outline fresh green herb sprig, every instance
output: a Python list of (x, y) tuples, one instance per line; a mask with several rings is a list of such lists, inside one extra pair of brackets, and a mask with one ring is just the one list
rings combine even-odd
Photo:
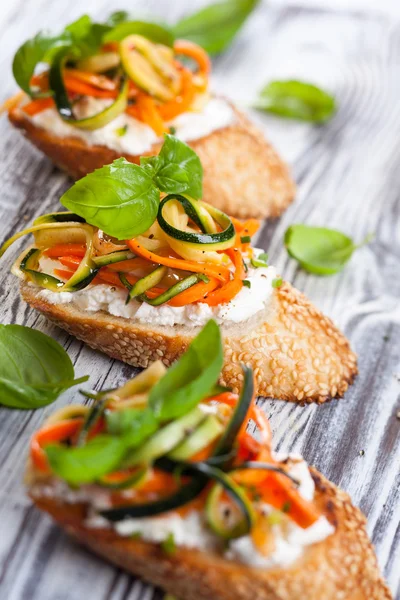
[(223, 355), (221, 335), (217, 324), (211, 319), (193, 341), (187, 351), (167, 372), (151, 390), (148, 405), (144, 408), (133, 408), (122, 411), (105, 411), (106, 432), (87, 441), (84, 445), (71, 447), (59, 445), (49, 445), (45, 449), (52, 470), (71, 485), (78, 485), (94, 482), (119, 466), (126, 454), (137, 448), (156, 432), (162, 424), (188, 413), (203, 399), (212, 393), (215, 388), (223, 362)]
[(73, 365), (67, 353), (56, 341), (39, 331), (27, 327), (16, 325), (0, 325), (0, 404), (11, 408), (24, 409), (36, 409), (52, 403), (62, 392), (71, 387), (87, 380), (88, 376), (75, 379)]
[(128, 127), (126, 124), (125, 125), (119, 128), (115, 129), (115, 132), (118, 137), (122, 137), (126, 135)]
[(280, 288), (282, 286), (283, 282), (282, 278), (274, 278), (272, 282), (272, 287), (275, 288)]
[(258, 255), (258, 257), (254, 258), (254, 257), (250, 259), (251, 265), (255, 268), (264, 268), (268, 267), (268, 254), (264, 252)]
[(164, 552), (169, 555), (173, 555), (176, 552), (177, 548), (174, 536), (172, 532), (171, 531), (162, 543), (161, 542), (161, 547)]
[(298, 261), (303, 269), (313, 274), (320, 275), (331, 275), (340, 272), (352, 256), (355, 250), (366, 244), (372, 239), (371, 235), (367, 236), (365, 240), (357, 246), (350, 237), (337, 230), (327, 228), (310, 226), (299, 224), (290, 226), (285, 233), (285, 245), (288, 252), (291, 257)]
[(142, 157), (140, 166), (129, 162), (124, 158), (119, 158), (112, 163), (94, 171), (76, 182), (61, 198), (60, 202), (67, 208), (86, 220), (90, 224), (100, 228), (109, 235), (121, 240), (130, 239), (146, 231), (156, 219), (160, 201), (160, 191), (168, 193), (185, 193), (196, 199), (201, 197), (203, 171), (199, 157), (187, 144), (166, 133), (164, 143), (157, 157)]
[(286, 118), (316, 123), (323, 123), (332, 118), (336, 111), (336, 102), (334, 97), (329, 93), (314, 85), (305, 82), (293, 80), (286, 81), (275, 81), (270, 83), (262, 89), (257, 100), (254, 105), (254, 108), (258, 109)]

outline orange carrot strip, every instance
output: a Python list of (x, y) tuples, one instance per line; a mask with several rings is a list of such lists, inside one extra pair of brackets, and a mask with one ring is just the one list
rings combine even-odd
[(76, 433), (81, 427), (83, 422), (83, 418), (75, 418), (57, 422), (41, 429), (32, 436), (30, 448), (30, 456), (36, 468), (44, 472), (49, 471), (49, 467), (47, 457), (43, 449), (43, 446), (54, 442), (62, 441), (68, 439)]
[(66, 88), (69, 93), (73, 93), (86, 96), (90, 96), (104, 98), (116, 98), (118, 94), (118, 90), (102, 90), (97, 88), (82, 81), (71, 75), (64, 75), (64, 83)]
[(181, 55), (186, 56), (194, 60), (197, 64), (199, 68), (199, 72), (203, 75), (207, 76), (210, 72), (211, 68), (211, 62), (209, 57), (205, 50), (196, 44), (190, 41), (186, 40), (176, 40), (174, 44), (174, 49), (175, 53)]
[(235, 266), (234, 278), (230, 281), (221, 287), (207, 295), (204, 302), (211, 306), (215, 306), (227, 303), (234, 298), (243, 287), (242, 279), (244, 274), (243, 259), (240, 249), (236, 248), (227, 250), (226, 253), (231, 259)]
[(139, 255), (153, 263), (163, 265), (180, 270), (201, 273), (217, 279), (224, 282), (229, 280), (230, 276), (230, 272), (228, 268), (207, 263), (198, 263), (181, 259), (177, 259), (158, 255), (143, 247), (135, 238), (131, 240), (127, 240), (126, 243), (132, 252)]
[(193, 75), (188, 69), (182, 68), (181, 81), (181, 89), (179, 95), (173, 100), (159, 105), (158, 109), (161, 116), (164, 121), (170, 121), (182, 113), (187, 111), (192, 104), (195, 96), (195, 88), (193, 82)]
[(74, 271), (69, 271), (61, 269), (54, 269), (54, 275), (61, 278), (62, 279), (67, 281), (71, 278), (74, 273)]
[(241, 230), (242, 235), (247, 235), (251, 237), (252, 236), (257, 232), (260, 226), (260, 222), (256, 219), (250, 219), (243, 223), (242, 232)]
[(57, 258), (61, 256), (66, 256), (68, 255), (76, 257), (82, 257), (85, 255), (86, 249), (85, 245), (81, 244), (71, 243), (64, 244), (58, 244), (44, 251), (43, 254), (51, 258)]
[(281, 474), (268, 471), (263, 483), (256, 488), (260, 493), (264, 501), (279, 510), (285, 510), (290, 518), (296, 522), (301, 528), (307, 528), (317, 521), (320, 516), (320, 512), (313, 502), (307, 500), (302, 497), (293, 483), (288, 478)]
[(22, 108), (23, 111), (30, 116), (33, 116), (45, 110), (54, 106), (54, 102), (53, 98), (38, 98), (24, 105)]
[(112, 80), (104, 75), (100, 75), (89, 72), (83, 71), (76, 69), (68, 69), (64, 71), (64, 76), (73, 77), (73, 78), (93, 86), (102, 90), (115, 91), (117, 87), (116, 83)]
[(162, 136), (163, 133), (167, 130), (164, 124), (164, 122), (156, 105), (152, 97), (146, 94), (137, 94), (136, 107), (139, 114), (140, 120), (149, 125), (155, 132), (158, 136)]
[(208, 283), (200, 282), (196, 284), (190, 288), (182, 292), (168, 302), (170, 306), (178, 307), (199, 302), (203, 302), (206, 294), (212, 291), (220, 285), (218, 280), (214, 278), (210, 278), (210, 280)]

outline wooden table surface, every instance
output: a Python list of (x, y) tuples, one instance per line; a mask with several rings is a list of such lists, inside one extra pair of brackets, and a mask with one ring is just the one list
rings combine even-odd
[[(268, 399), (262, 405), (269, 414), (278, 449), (299, 451), (329, 478), (349, 492), (368, 517), (368, 527), (382, 568), (395, 596), (399, 598), (400, 572), (399, 414), (400, 406), (400, 134), (400, 23), (383, 16), (295, 7), (260, 6), (228, 52), (215, 61), (214, 87), (245, 107), (267, 80), (296, 76), (322, 85), (335, 92), (340, 108), (335, 118), (325, 126), (315, 127), (254, 114), (254, 118), (292, 166), (298, 185), (297, 200), (281, 219), (264, 225), (257, 244), (266, 249), (284, 277), (304, 292), (345, 331), (359, 357), (359, 376), (344, 399), (321, 406), (302, 407)], [(1, 409), (0, 432), (1, 463), (0, 470), (0, 598), (10, 600), (148, 600), (162, 595), (75, 545), (34, 508), (24, 494), (22, 479), (29, 437), (54, 406), (31, 413)], [(0, 242), (41, 214), (58, 208), (58, 198), (71, 182), (18, 135), (3, 117), (0, 123)], [(1, 323), (20, 323), (45, 331), (63, 344), (72, 357), (78, 375), (90, 373), (90, 385), (95, 388), (115, 386), (134, 374), (134, 369), (96, 353), (41, 318), (20, 300), (15, 279), (9, 273), (11, 261), (23, 247), (23, 242), (15, 246), (2, 261), (0, 272)], [(376, 235), (372, 243), (358, 251), (342, 273), (325, 279), (303, 273), (287, 255), (282, 242), (287, 225), (298, 222), (337, 227), (360, 241), (371, 231)], [(76, 1), (18, 0), (3, 2), (0, 16), (2, 85), (0, 93), (4, 98), (17, 90), (10, 70), (13, 53), (19, 44), (43, 27), (58, 29), (81, 14), (83, 3)], [(135, 6), (173, 21), (185, 10), (193, 10), (197, 3), (174, 0), (110, 3), (105, 0), (86, 0), (85, 11), (101, 19), (113, 9)], [(57, 400), (58, 407), (78, 397), (72, 390)]]

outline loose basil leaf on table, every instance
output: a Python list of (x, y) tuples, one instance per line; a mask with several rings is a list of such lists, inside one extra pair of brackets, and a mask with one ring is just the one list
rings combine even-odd
[(8, 407), (22, 409), (34, 409), (50, 404), (66, 389), (87, 380), (88, 376), (74, 380), (74, 368), (68, 355), (58, 343), (48, 336), (39, 331), (30, 328), (17, 325), (0, 325), (0, 403)]
[(157, 43), (172, 47), (175, 39), (173, 33), (167, 26), (159, 25), (160, 24), (141, 21), (128, 21), (119, 23), (104, 35), (103, 42), (121, 41), (126, 37), (132, 34), (142, 35), (151, 41)]
[(164, 192), (171, 193), (185, 193), (196, 199), (202, 198), (202, 185), (203, 169), (199, 157), (188, 145), (171, 135), (165, 133), (165, 140), (158, 156), (154, 157), (142, 157), (140, 164), (152, 177), (159, 189)]
[(361, 245), (355, 245), (351, 238), (337, 230), (327, 228), (308, 226), (299, 224), (290, 226), (285, 233), (285, 245), (289, 255), (298, 261), (303, 269), (311, 273), (319, 275), (330, 275), (340, 272), (349, 260), (356, 249), (370, 241), (370, 236), (367, 237)]
[(336, 102), (334, 97), (328, 93), (314, 85), (296, 80), (290, 80), (286, 81), (275, 81), (270, 83), (260, 92), (259, 97), (253, 107), (283, 117), (310, 122), (321, 123), (328, 121), (336, 111)]
[(78, 181), (61, 197), (60, 202), (66, 207), (85, 219), (90, 224), (100, 228), (108, 234), (120, 240), (129, 239), (146, 231), (153, 223), (157, 214), (159, 202), (159, 191), (151, 178), (143, 168), (129, 162), (121, 157), (110, 164), (96, 170)]
[(188, 349), (174, 365), (168, 369), (167, 373), (163, 377), (152, 389), (149, 396), (149, 405), (161, 422), (179, 417), (195, 407), (201, 400), (207, 397), (217, 382), (223, 365), (223, 353), (221, 335), (218, 325), (211, 319), (190, 345)]
[(173, 31), (176, 37), (188, 39), (200, 45), (209, 53), (214, 55), (222, 52), (229, 46), (247, 18), (259, 3), (260, 0), (226, 0), (205, 7), (199, 11), (182, 19), (173, 27)]
[(70, 448), (72, 447), (57, 445), (48, 445), (44, 449), (52, 469), (55, 473), (72, 485), (77, 485), (94, 482), (95, 480), (117, 468), (125, 454), (126, 448), (123, 439), (105, 434), (101, 434), (90, 440), (83, 446)]

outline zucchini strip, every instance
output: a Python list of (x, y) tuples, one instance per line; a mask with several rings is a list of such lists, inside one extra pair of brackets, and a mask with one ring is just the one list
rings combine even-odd
[(74, 227), (81, 227), (84, 225), (80, 222), (74, 222), (70, 221), (64, 222), (44, 221), (44, 220), (39, 223), (35, 222), (32, 226), (26, 229), (15, 234), (5, 242), (0, 248), (0, 259), (6, 251), (14, 242), (28, 234), (33, 233), (40, 231), (44, 229), (58, 229)]
[(220, 420), (215, 415), (209, 414), (199, 426), (168, 454), (168, 457), (175, 460), (186, 460), (190, 458), (194, 455), (208, 446), (223, 432), (223, 426)]
[(60, 117), (67, 123), (71, 125), (82, 129), (93, 130), (102, 128), (126, 110), (127, 105), (129, 86), (129, 81), (127, 77), (123, 76), (121, 80), (120, 90), (118, 96), (112, 104), (100, 112), (92, 116), (81, 119), (77, 119), (74, 114), (64, 83), (63, 76), (63, 70), (68, 57), (62, 52), (54, 61), (50, 69), (49, 76), (49, 82), (50, 88), (53, 92), (55, 103)]
[(22, 259), (18, 258), (19, 264), (15, 263), (15, 267), (23, 273), (33, 282), (37, 285), (45, 289), (48, 289), (52, 291), (59, 291), (64, 286), (64, 282), (50, 275), (41, 272), (37, 270), (41, 253), (40, 249), (32, 248), (24, 254)]
[[(226, 474), (220, 471), (218, 477), (214, 477), (218, 481), (212, 488), (207, 497), (205, 511), (206, 509), (206, 519), (211, 529), (220, 537), (226, 540), (234, 539), (248, 534), (251, 530), (255, 521), (255, 516), (253, 506), (251, 500), (241, 488)], [(228, 524), (225, 514), (225, 505), (221, 508), (222, 495), (224, 492), (228, 495), (235, 505), (239, 508), (242, 513), (242, 518), (237, 522), (232, 525)]]
[(196, 498), (203, 490), (206, 486), (208, 481), (207, 477), (203, 476), (199, 476), (198, 478), (193, 480), (189, 483), (184, 485), (175, 493), (165, 498), (152, 502), (140, 504), (124, 506), (112, 509), (101, 511), (100, 514), (107, 519), (114, 522), (122, 520), (127, 517), (136, 518), (141, 518), (154, 516), (174, 510), (187, 504)]
[(88, 410), (77, 440), (76, 446), (81, 446), (85, 444), (87, 440), (90, 429), (96, 425), (103, 414), (108, 400), (107, 395), (104, 399), (104, 395), (108, 393), (100, 393), (97, 397), (98, 401)]
[(92, 259), (93, 241), (93, 236), (94, 228), (89, 225), (81, 225), (81, 227), (84, 231), (86, 236), (86, 251), (82, 260), (74, 274), (64, 285), (60, 291), (65, 291), (74, 292), (83, 289), (89, 285), (96, 275), (99, 270), (99, 268)]
[(154, 467), (169, 473), (178, 473), (182, 476), (193, 476), (192, 481), (182, 486), (176, 493), (155, 502), (120, 507), (113, 509), (101, 511), (100, 514), (111, 521), (118, 521), (127, 517), (136, 518), (154, 516), (181, 507), (197, 497), (203, 490), (211, 479), (216, 481), (226, 492), (243, 513), (243, 518), (238, 527), (234, 531), (230, 532), (230, 536), (236, 537), (244, 535), (250, 531), (254, 521), (254, 515), (250, 501), (239, 487), (231, 478), (219, 469), (204, 462), (196, 463), (191, 463), (176, 461), (166, 458), (156, 460)]
[(149, 464), (161, 456), (169, 452), (185, 439), (187, 432), (197, 427), (206, 418), (205, 414), (198, 406), (188, 413), (176, 420), (164, 426), (156, 433), (140, 448), (128, 454), (123, 463), (123, 469), (141, 464)]
[(153, 306), (159, 306), (167, 302), (176, 296), (180, 293), (186, 290), (194, 285), (200, 281), (207, 283), (209, 282), (209, 278), (201, 274), (197, 273), (192, 275), (191, 275), (173, 285), (164, 292), (155, 298), (151, 299), (144, 293), (138, 296), (137, 299), (141, 302), (145, 302)]
[(116, 251), (111, 253), (100, 256), (96, 256), (92, 258), (93, 262), (95, 263), (97, 267), (101, 267), (113, 264), (134, 258), (136, 257), (131, 251), (127, 250)]
[(244, 377), (242, 390), (234, 412), (228, 425), (223, 435), (219, 441), (216, 449), (213, 455), (220, 455), (229, 454), (232, 450), (237, 436), (245, 420), (254, 395), (254, 382), (252, 370), (248, 367), (243, 365), (242, 368)]
[(158, 285), (167, 273), (167, 267), (163, 266), (158, 266), (154, 271), (140, 279), (133, 285), (129, 283), (126, 277), (123, 273), (119, 273), (119, 277), (122, 283), (126, 286), (129, 291), (126, 301), (126, 305), (133, 299), (143, 294), (148, 290)]
[[(198, 209), (194, 207), (196, 201), (189, 199), (183, 195), (175, 194), (170, 194), (163, 199), (160, 204), (157, 217), (158, 224), (164, 232), (166, 234), (174, 239), (184, 243), (190, 248), (203, 251), (210, 250), (218, 251), (230, 248), (234, 245), (236, 237), (235, 229), (229, 217), (221, 211), (216, 211), (212, 214), (208, 206), (202, 203)], [(198, 225), (202, 233), (181, 230), (176, 228), (166, 221), (163, 215), (163, 208), (170, 200), (175, 200), (179, 202), (184, 209), (186, 214)], [(200, 208), (205, 206), (217, 223), (224, 230), (217, 232), (207, 232), (204, 219), (200, 217), (201, 212)]]

